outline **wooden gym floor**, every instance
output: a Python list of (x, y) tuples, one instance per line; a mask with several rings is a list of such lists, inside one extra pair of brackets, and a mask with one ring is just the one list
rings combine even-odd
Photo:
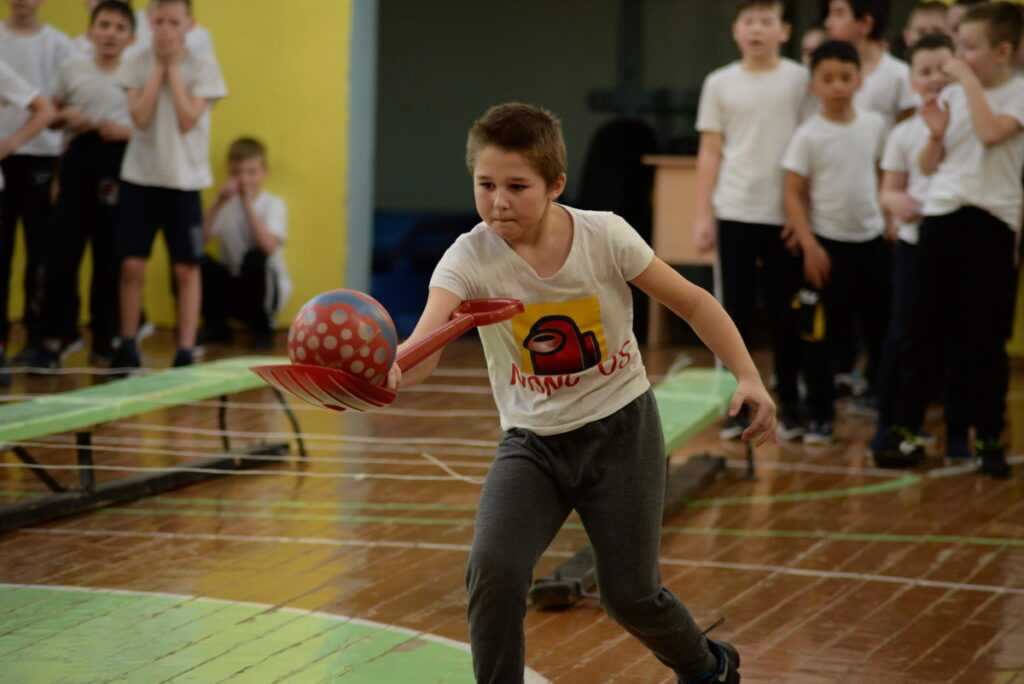
[[(227, 476), (172, 493), (0, 536), (0, 680), (7, 682), (469, 682), (463, 575), (479, 487), (472, 480), (485, 474), (499, 431), (477, 344), (463, 341), (452, 348), (428, 386), (404, 393), (392, 410), (372, 415), (335, 414), (296, 405), (311, 454), (307, 465), (268, 466), (269, 474)], [(875, 471), (865, 453), (870, 421), (842, 413), (835, 448), (814, 450), (795, 445), (762, 449), (757, 481), (743, 480), (741, 447), (719, 443), (713, 428), (678, 453), (676, 459), (707, 450), (726, 455), (733, 466), (665, 527), (663, 577), (704, 626), (725, 615), (727, 622), (714, 633), (741, 648), (744, 683), (918, 683), (1024, 684), (1024, 482), (1019, 465), (1012, 480), (999, 482), (946, 467), (937, 456), (920, 472)], [(590, 601), (563, 613), (529, 612), (526, 624), (531, 680), (567, 684), (675, 682), (672, 675)], [(193, 454), (219, 451), (216, 404), (204, 403), (165, 409), (102, 427), (94, 433), (97, 463), (168, 468)], [(234, 396), (228, 420), (238, 442), (287, 438), (288, 425), (266, 389)], [(44, 491), (37, 480), (6, 457), (0, 464), (0, 502), (13, 502)], [(7, 399), (56, 392), (95, 381), (83, 375), (17, 377)], [(572, 523), (556, 539), (538, 571), (546, 573), (586, 541)], [(1016, 370), (1010, 397), (1015, 455), (1024, 447), (1024, 373)], [(32, 451), (48, 463), (74, 463), (67, 436), (36, 442)], [(167, 366), (171, 353), (170, 334), (162, 331), (143, 345), (151, 366)], [(651, 374), (663, 372), (682, 349), (647, 354)], [(209, 349), (209, 359), (241, 354), (242, 348)], [(711, 360), (700, 350), (685, 350), (703, 365)], [(69, 362), (86, 365), (83, 351)]]

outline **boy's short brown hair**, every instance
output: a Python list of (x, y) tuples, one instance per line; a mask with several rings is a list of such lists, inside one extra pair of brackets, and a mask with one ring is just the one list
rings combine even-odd
[(236, 163), (250, 159), (259, 158), (267, 167), (267, 153), (265, 145), (260, 141), (251, 137), (243, 137), (235, 140), (230, 146), (228, 152), (228, 159), (229, 163)]
[(466, 161), (469, 172), (473, 173), (478, 155), (485, 148), (491, 146), (523, 155), (534, 170), (538, 172), (549, 186), (555, 183), (566, 171), (566, 147), (559, 119), (548, 110), (531, 105), (519, 103), (505, 103), (490, 108), (474, 123), (469, 132), (467, 142)]
[(912, 67), (915, 56), (920, 52), (924, 51), (945, 49), (955, 54), (955, 46), (953, 40), (946, 34), (936, 34), (926, 34), (908, 49), (907, 56), (907, 63)]
[(752, 8), (764, 8), (768, 9), (777, 8), (784, 22), (788, 20), (788, 9), (787, 0), (736, 0), (734, 19), (738, 19), (743, 12)]
[(993, 47), (1005, 42), (1010, 44), (1014, 52), (1019, 48), (1024, 30), (1024, 19), (1018, 6), (1009, 2), (992, 2), (973, 6), (961, 20), (961, 25), (970, 22), (985, 23), (990, 43)]
[(151, 0), (151, 6), (157, 6), (173, 4), (181, 4), (185, 6), (187, 13), (191, 16), (193, 12), (192, 0)]

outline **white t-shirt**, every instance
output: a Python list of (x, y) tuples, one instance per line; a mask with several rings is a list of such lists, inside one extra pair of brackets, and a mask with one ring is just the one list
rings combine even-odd
[[(76, 53), (71, 41), (65, 34), (49, 25), (44, 25), (33, 35), (23, 35), (12, 32), (5, 23), (0, 22), (0, 60), (4, 61), (20, 76), (45, 97), (52, 96), (57, 77), (58, 67), (69, 57)], [(60, 131), (45, 130), (18, 150), (17, 154), (39, 156), (59, 156), (62, 151), (62, 135)], [(0, 110), (0, 138), (8, 136), (23, 127), (30, 115), (24, 108)]]
[(884, 232), (885, 222), (879, 204), (876, 166), (883, 153), (886, 126), (881, 114), (857, 109), (855, 120), (847, 124), (834, 123), (817, 114), (800, 126), (789, 145), (783, 163), (784, 168), (807, 178), (810, 184), (811, 223), (815, 234), (829, 239), (847, 242), (864, 242), (876, 238)]
[[(280, 240), (281, 245), (268, 260), (270, 276), (275, 279), (278, 294), (276, 302), (264, 302), (264, 310), (271, 314), (283, 306), (293, 289), (283, 256), (283, 247), (287, 239), (288, 212), (286, 203), (280, 197), (264, 191), (253, 202), (254, 212), (264, 220), (270, 232)], [(241, 200), (237, 195), (225, 204), (219, 213), (212, 229), (213, 233), (219, 240), (219, 251), (221, 259), (234, 277), (239, 276), (246, 253), (257, 246)], [(273, 292), (268, 288), (268, 297), (273, 297)]]
[[(209, 106), (194, 129), (181, 133), (169, 85), (165, 81), (158, 95), (154, 117), (148, 128), (144, 130), (136, 129), (129, 143), (122, 168), (122, 179), (135, 184), (182, 190), (198, 190), (211, 186), (213, 181), (209, 160), (210, 123), (211, 115)], [(189, 93), (194, 97), (204, 98), (212, 103), (226, 96), (228, 91), (216, 61), (188, 52), (181, 67)], [(155, 57), (151, 50), (124, 61), (118, 75), (118, 82), (126, 89), (138, 89), (143, 87), (154, 67)]]
[[(125, 57), (129, 58), (143, 52), (151, 51), (152, 43), (152, 33), (147, 10), (144, 8), (136, 10), (136, 26), (135, 41), (126, 49)], [(212, 36), (205, 27), (196, 24), (186, 34), (186, 46), (193, 54), (208, 56), (216, 60)]]
[(881, 114), (885, 118), (887, 129), (893, 126), (900, 112), (915, 108), (920, 105), (920, 99), (912, 89), (910, 83), (910, 69), (906, 63), (885, 52), (875, 70), (865, 77), (861, 87), (854, 96), (854, 103), (857, 108)]
[(117, 71), (107, 72), (100, 69), (91, 57), (75, 56), (64, 62), (59, 68), (53, 96), (56, 101), (78, 108), (87, 117), (94, 120), (109, 120), (125, 126), (132, 126), (126, 92), (119, 84)]
[(565, 263), (557, 273), (544, 279), (484, 222), (459, 237), (439, 261), (429, 286), (443, 288), (462, 298), (512, 298), (522, 300), (527, 309), (510, 321), (480, 328), (492, 388), (504, 430), (520, 427), (542, 435), (561, 434), (615, 413), (650, 388), (633, 329), (632, 296), (627, 281), (634, 279), (650, 266), (654, 252), (631, 226), (616, 214), (566, 208), (573, 220), (573, 242)]
[[(920, 153), (930, 138), (930, 131), (921, 116), (915, 116), (898, 124), (890, 133), (881, 165), (883, 171), (907, 173), (908, 177), (906, 193), (923, 206), (928, 197), (931, 178), (921, 172), (918, 159)], [(920, 220), (908, 223), (898, 222), (898, 239), (911, 244), (917, 244)]]
[[(1024, 199), (1021, 183), (1021, 170), (1024, 165), (1024, 133), (1020, 133), (996, 146), (986, 148), (974, 132), (965, 92), (958, 83), (945, 88), (939, 99), (949, 108), (950, 122), (944, 138), (945, 156), (934, 175), (924, 212), (925, 216), (937, 216), (952, 213), (965, 206), (975, 206), (992, 214), (1016, 231), (1020, 231), (1022, 203)], [(1015, 76), (1002, 86), (985, 91), (987, 101), (996, 115), (1012, 117), (1024, 125), (1024, 78)]]
[[(0, 115), (11, 109), (26, 111), (31, 103), (39, 96), (39, 92), (21, 77), (10, 67), (4, 61), (0, 60)], [(4, 188), (3, 176), (0, 172), (0, 191)]]
[(722, 133), (724, 139), (723, 158), (716, 184), (713, 201), (717, 219), (782, 226), (784, 222), (783, 197), (784, 176), (779, 162), (800, 120), (801, 109), (808, 95), (808, 74), (803, 66), (783, 58), (772, 72), (750, 72), (737, 62), (714, 71), (705, 80), (698, 109), (697, 126), (698, 131)]

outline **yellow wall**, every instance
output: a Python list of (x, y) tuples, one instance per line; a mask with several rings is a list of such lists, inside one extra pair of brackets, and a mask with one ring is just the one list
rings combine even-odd
[[(227, 174), (224, 156), (232, 139), (243, 134), (261, 138), (269, 147), (272, 170), (268, 188), (286, 199), (290, 210), (289, 239), (285, 252), (295, 289), (278, 322), (286, 326), (300, 306), (316, 293), (343, 285), (346, 232), (347, 180), (348, 74), (352, 0), (195, 0), (197, 20), (211, 31), (230, 94), (214, 110), (211, 156), (218, 186)], [(166, 251), (159, 240), (147, 273), (146, 311), (160, 325), (172, 325), (175, 319)], [(81, 0), (46, 0), (40, 17), (74, 37), (84, 31), (87, 21)], [(21, 277), (24, 261), (19, 249), (12, 285), (12, 314), (21, 315)], [(206, 201), (212, 199), (213, 189), (204, 195)], [(6, 2), (0, 11), (6, 17)]]

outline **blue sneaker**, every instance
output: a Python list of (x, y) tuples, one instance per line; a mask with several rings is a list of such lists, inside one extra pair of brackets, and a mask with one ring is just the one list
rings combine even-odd
[(827, 446), (833, 444), (833, 425), (831, 421), (812, 421), (808, 422), (803, 438), (804, 445), (819, 446)]

